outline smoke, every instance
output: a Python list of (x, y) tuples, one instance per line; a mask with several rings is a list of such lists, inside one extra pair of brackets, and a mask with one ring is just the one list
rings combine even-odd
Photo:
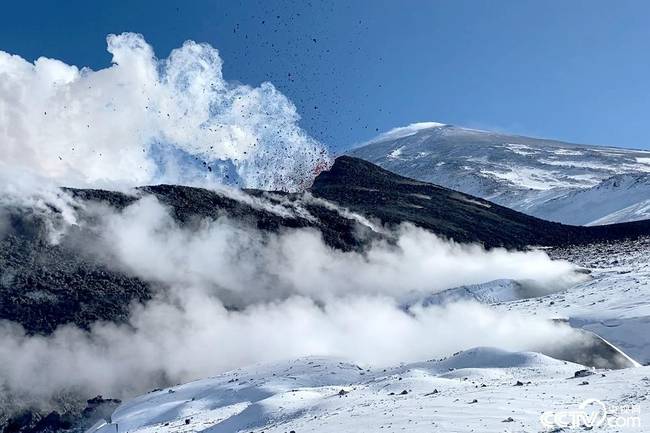
[(50, 337), (26, 336), (17, 328), (5, 324), (0, 329), (3, 343), (0, 347), (0, 371), (6, 389), (13, 395), (42, 401), (66, 390), (80, 390), (87, 395), (102, 393), (122, 397), (145, 391), (159, 385), (168, 385), (203, 377), (251, 363), (288, 359), (308, 355), (338, 356), (377, 366), (439, 357), (461, 349), (482, 345), (496, 346), (514, 350), (529, 350), (557, 344), (558, 338), (568, 344), (575, 337), (569, 327), (559, 327), (541, 319), (533, 319), (513, 314), (504, 315), (477, 304), (454, 304), (447, 307), (416, 308), (406, 313), (393, 300), (383, 297), (352, 296), (334, 299), (321, 306), (306, 297), (292, 297), (283, 301), (251, 305), (243, 311), (227, 311), (217, 299), (208, 297), (200, 290), (185, 289), (173, 292), (168, 299), (159, 299), (133, 311), (130, 326), (98, 322), (89, 334), (72, 327), (63, 327)]
[(575, 283), (583, 276), (573, 272), (573, 266), (567, 262), (550, 260), (544, 252), (510, 252), (503, 249), (486, 250), (476, 245), (465, 245), (443, 240), (432, 233), (408, 224), (401, 226), (392, 233), (395, 242), (375, 240), (365, 252), (347, 252), (331, 248), (323, 242), (320, 232), (314, 229), (291, 230), (276, 234), (253, 230), (225, 218), (203, 221), (198, 229), (180, 228), (169, 213), (152, 195), (140, 200), (123, 211), (106, 217), (102, 250), (113, 251), (117, 262), (124, 268), (146, 280), (162, 282), (170, 286), (209, 287), (218, 292), (221, 298), (237, 304), (271, 300), (297, 293), (318, 300), (353, 294), (384, 295), (398, 299), (412, 293), (428, 294), (449, 288), (501, 279), (529, 280), (552, 291)]
[(42, 216), (47, 228), (47, 235), (50, 243), (56, 244), (69, 226), (77, 224), (77, 210), (83, 208), (84, 204), (75, 200), (72, 196), (54, 185), (51, 180), (16, 167), (11, 167), (0, 162), (0, 241), (9, 230), (9, 216), (10, 210), (28, 210), (28, 212)]
[[(337, 356), (377, 366), (438, 357), (475, 346), (495, 346), (512, 350), (539, 350), (579, 338), (568, 327), (555, 325), (541, 317), (530, 318), (513, 313), (495, 312), (487, 306), (471, 303), (403, 308), (402, 298), (431, 294), (448, 288), (500, 278), (527, 279), (556, 290), (578, 281), (570, 263), (551, 261), (544, 253), (491, 250), (445, 241), (421, 229), (406, 224), (391, 234), (396, 242), (375, 241), (362, 252), (343, 252), (327, 246), (316, 230), (298, 229), (269, 234), (224, 218), (199, 222), (191, 227), (181, 227), (154, 197), (146, 196), (119, 212), (87, 204), (84, 210), (99, 220), (93, 230), (101, 236), (95, 245), (110, 256), (114, 266), (166, 287), (147, 303), (133, 305), (128, 324), (97, 322), (86, 332), (68, 324), (49, 336), (27, 335), (19, 325), (5, 322), (0, 325), (0, 387), (13, 404), (49, 405), (63, 395), (106, 395), (126, 397), (157, 387), (192, 380), (251, 363), (288, 359), (309, 355)], [(270, 206), (265, 200), (258, 199), (257, 206)], [(85, 224), (84, 218), (77, 217), (78, 224)]]
[(58, 60), (40, 57), (33, 64), (20, 57), (0, 51), (0, 161), (6, 165), (20, 167), (68, 186), (129, 186), (157, 183), (213, 185), (220, 183), (236, 184), (245, 187), (280, 190), (296, 190), (307, 186), (317, 171), (328, 165), (329, 159), (323, 145), (307, 135), (298, 125), (299, 116), (294, 105), (269, 82), (253, 87), (228, 82), (222, 76), (222, 61), (217, 50), (209, 45), (188, 41), (164, 59), (157, 59), (152, 48), (140, 34), (124, 33), (107, 37), (108, 50), (112, 55), (113, 66), (96, 71), (66, 64)]

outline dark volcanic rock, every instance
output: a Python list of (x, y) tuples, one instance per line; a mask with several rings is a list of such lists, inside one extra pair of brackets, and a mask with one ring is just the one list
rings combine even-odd
[(199, 188), (173, 185), (157, 185), (140, 188), (142, 192), (155, 195), (159, 201), (170, 207), (173, 216), (182, 224), (188, 225), (206, 218), (215, 219), (221, 217), (227, 217), (238, 223), (252, 226), (261, 230), (275, 232), (285, 229), (312, 227), (320, 231), (326, 244), (338, 249), (347, 251), (359, 248), (363, 240), (372, 237), (372, 233), (366, 232), (352, 220), (344, 217), (334, 210), (303, 200), (302, 194), (290, 194), (279, 192), (268, 193), (256, 190), (244, 190), (241, 194), (247, 194), (252, 198), (262, 198), (272, 201), (298, 202), (316, 219), (312, 220), (299, 215), (282, 216), (268, 210), (217, 192)]
[(126, 319), (131, 301), (143, 301), (150, 298), (150, 286), (137, 278), (112, 270), (100, 261), (80, 252), (79, 246), (74, 240), (74, 234), (64, 237), (58, 245), (52, 245), (47, 238), (47, 230), (44, 217), (25, 210), (16, 210), (11, 214), (10, 227), (0, 241), (0, 319), (7, 319), (21, 324), (30, 333), (50, 333), (60, 324), (71, 323), (86, 329), (97, 320), (120, 321)]
[(53, 433), (67, 431), (72, 428), (72, 421), (66, 417), (62, 417), (58, 412), (54, 411), (42, 417), (36, 412), (27, 411), (9, 419), (3, 429), (3, 433)]
[(589, 376), (595, 374), (594, 372), (586, 369), (581, 369), (583, 370), (579, 370), (574, 373), (574, 378), (580, 378)]

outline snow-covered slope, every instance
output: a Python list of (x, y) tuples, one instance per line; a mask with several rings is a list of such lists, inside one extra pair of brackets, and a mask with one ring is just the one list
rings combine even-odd
[[(434, 360), (384, 369), (365, 368), (334, 359), (309, 358), (236, 370), (216, 377), (146, 394), (127, 403), (114, 412), (111, 422), (93, 431), (97, 433), (210, 432), (216, 433), (255, 432), (364, 432), (368, 431), (450, 432), (545, 431), (540, 420), (540, 413), (564, 410), (579, 410), (579, 404), (588, 399), (599, 399), (611, 407), (626, 405), (640, 410), (639, 420), (642, 426), (650, 423), (650, 403), (645, 397), (650, 390), (650, 367), (611, 371), (595, 371), (587, 377), (573, 377), (584, 367), (528, 352), (508, 352), (492, 348), (475, 348), (439, 361)], [(620, 431), (643, 431), (634, 428)]]
[(650, 208), (647, 202), (650, 198), (650, 152), (646, 151), (574, 144), (470, 129), (430, 122), (395, 129), (382, 134), (372, 141), (348, 153), (353, 156), (360, 157), (401, 175), (437, 184), (481, 197), (544, 219), (580, 225), (619, 222), (650, 218)]
[(595, 225), (638, 220), (650, 218), (650, 174), (641, 173), (615, 175), (601, 182), (594, 187), (570, 191), (552, 199), (541, 201), (523, 209), (526, 213), (541, 215), (548, 219), (571, 224), (584, 225)]
[[(385, 368), (354, 364), (341, 359), (325, 358), (307, 358), (252, 366), (164, 390), (156, 390), (125, 403), (114, 412), (108, 423), (92, 429), (92, 433), (155, 432), (165, 433), (190, 431), (275, 433), (390, 431), (429, 432), (535, 432), (592, 430), (582, 418), (575, 429), (542, 425), (541, 414), (590, 413), (605, 406), (608, 416), (593, 430), (612, 432), (644, 432), (650, 425), (650, 366), (614, 370), (594, 369), (531, 352), (512, 352), (486, 347), (469, 348), (442, 360), (430, 360)], [(520, 287), (506, 280), (456, 289), (499, 310), (564, 318), (574, 326), (593, 331), (603, 336), (643, 363), (650, 363), (650, 261), (647, 252), (650, 247), (650, 238), (611, 244), (592, 245), (548, 251), (552, 256), (570, 260), (590, 270), (593, 277), (563, 292), (525, 299), (511, 294)]]
[(550, 294), (543, 298), (527, 299), (497, 306), (504, 309), (518, 311), (525, 314), (539, 314), (543, 312), (554, 316), (567, 318), (573, 326), (592, 331), (611, 342), (640, 363), (650, 366), (650, 239), (646, 238), (633, 241), (598, 244), (552, 250), (549, 254), (554, 258), (568, 260), (590, 270), (592, 279), (577, 285), (564, 292)]
[(430, 295), (421, 301), (423, 305), (429, 305), (434, 304), (439, 305), (443, 305), (454, 302), (471, 300), (486, 304), (490, 304), (502, 302), (507, 302), (528, 297), (525, 292), (525, 290), (520, 283), (509, 279), (501, 279), (479, 284), (465, 286), (449, 289)]
[(610, 224), (622, 221), (633, 221), (650, 218), (650, 199), (644, 200), (614, 212), (606, 216), (591, 222), (589, 225), (597, 225)]

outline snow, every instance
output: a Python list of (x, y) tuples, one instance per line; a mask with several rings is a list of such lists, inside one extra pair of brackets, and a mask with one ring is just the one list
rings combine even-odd
[(584, 379), (572, 377), (582, 366), (555, 360), (539, 354), (510, 352), (485, 347), (468, 350), (446, 359), (409, 364), (387, 369), (365, 369), (334, 359), (307, 358), (269, 365), (257, 365), (212, 378), (148, 394), (125, 404), (113, 414), (112, 423), (105, 431), (146, 433), (161, 432), (317, 432), (404, 431), (421, 432), (442, 431), (446, 432), (497, 431), (541, 431), (540, 414), (544, 411), (575, 408), (587, 398), (597, 398), (609, 404), (640, 405), (642, 426), (650, 423), (650, 405), (645, 398), (650, 389), (650, 367), (600, 372), (587, 377), (588, 385), (582, 385)]
[(598, 225), (611, 224), (623, 221), (634, 221), (646, 219), (650, 219), (650, 198), (634, 204), (597, 219), (587, 224), (588, 225)]
[[(491, 347), (474, 347), (440, 360), (429, 360), (394, 366), (388, 368), (353, 364), (344, 359), (313, 357), (249, 366), (213, 377), (146, 394), (125, 403), (114, 412), (109, 423), (92, 433), (214, 432), (297, 433), (311, 432), (330, 433), (371, 431), (446, 432), (524, 432), (552, 431), (541, 424), (540, 414), (550, 411), (576, 411), (587, 399), (596, 399), (608, 408), (627, 407), (636, 411), (642, 427), (613, 427), (605, 424), (594, 431), (645, 432), (650, 424), (650, 366), (615, 370), (587, 369), (586, 377), (574, 377), (584, 366), (555, 359), (535, 352), (511, 352)], [(574, 326), (596, 332), (643, 363), (650, 363), (650, 254), (650, 238), (635, 241), (549, 250), (551, 256), (572, 261), (590, 271), (590, 278), (566, 290), (539, 297), (521, 297), (519, 284), (508, 279), (450, 290), (441, 294), (445, 302), (462, 292), (498, 310), (565, 318)]]
[(481, 201), (469, 198), (466, 196), (454, 193), (450, 196), (457, 200), (476, 205), (486, 208), (491, 208), (492, 206), (489, 202), (485, 201)]
[(554, 152), (557, 155), (563, 155), (580, 156), (584, 154), (583, 152), (574, 150), (566, 149), (559, 149)]
[(394, 150), (388, 154), (388, 157), (392, 159), (397, 159), (400, 157), (403, 147), (403, 146)]
[(382, 133), (377, 136), (366, 143), (365, 144), (373, 143), (402, 138), (411, 136), (423, 130), (446, 126), (445, 124), (436, 122), (416, 122), (403, 127), (397, 127)]
[(625, 174), (613, 176), (604, 180), (594, 187), (568, 192), (548, 200), (535, 203), (525, 210), (535, 215), (548, 220), (581, 225), (594, 225), (638, 220), (650, 218), (650, 210), (647, 205), (650, 200), (650, 176), (645, 174)]
[(650, 176), (650, 153), (640, 150), (582, 145), (475, 130), (447, 125), (443, 128), (430, 126), (425, 123), (393, 129), (362, 147), (352, 150), (350, 154), (367, 160), (404, 176), (440, 185), (496, 202), (501, 205), (538, 217), (564, 223), (582, 225), (630, 221), (650, 217), (643, 202), (650, 199), (650, 191), (640, 184), (630, 188), (611, 186), (607, 180), (617, 176)]
[(510, 143), (509, 143), (504, 145), (507, 148), (512, 152), (521, 155), (525, 156), (530, 155), (534, 155), (539, 153), (530, 147), (522, 144)]
[(545, 171), (537, 169), (523, 169), (502, 171), (490, 170), (482, 170), (481, 173), (503, 180), (513, 185), (518, 188), (538, 190), (548, 190), (554, 188), (567, 186), (566, 182), (558, 182), (555, 177), (551, 176)]
[(552, 257), (566, 259), (591, 271), (592, 278), (565, 291), (540, 298), (522, 300), (507, 304), (501, 304), (498, 308), (536, 315), (543, 314), (567, 318), (571, 324), (594, 332), (612, 343), (636, 360), (644, 364), (650, 363), (650, 253), (650, 238), (636, 241), (628, 241), (615, 244), (592, 245), (558, 250), (551, 253)]
[(570, 160), (560, 160), (544, 159), (540, 159), (539, 162), (548, 165), (571, 168), (582, 168), (598, 170), (615, 172), (615, 167), (605, 164), (600, 164), (586, 161)]
[(472, 300), (487, 304), (512, 301), (525, 298), (524, 290), (519, 282), (508, 279), (501, 279), (485, 283), (458, 287), (439, 292), (424, 298), (421, 302), (425, 305), (437, 304), (438, 305), (444, 305), (453, 302)]

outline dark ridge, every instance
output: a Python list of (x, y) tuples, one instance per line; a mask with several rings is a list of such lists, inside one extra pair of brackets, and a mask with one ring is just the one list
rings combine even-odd
[(397, 224), (407, 221), (459, 242), (476, 242), (488, 247), (524, 248), (531, 245), (556, 246), (618, 240), (650, 235), (650, 220), (593, 227), (573, 226), (542, 220), (493, 203), (483, 199), (435, 185), (403, 177), (383, 169), (369, 162), (349, 156), (338, 157), (330, 171), (321, 173), (314, 181), (311, 190), (314, 195), (333, 201), (356, 212), (379, 219), (386, 224)]
[[(334, 248), (346, 251), (359, 249), (361, 245), (361, 237), (371, 236), (371, 233), (361, 233), (356, 223), (352, 220), (343, 217), (336, 211), (312, 204), (306, 203), (301, 203), (315, 219), (311, 220), (298, 215), (284, 216), (211, 190), (192, 187), (173, 185), (158, 185), (139, 188), (142, 192), (155, 195), (160, 202), (168, 206), (176, 220), (183, 225), (190, 225), (205, 218), (214, 219), (225, 217), (238, 224), (255, 227), (265, 232), (277, 232), (282, 230), (298, 228), (314, 228), (320, 231), (326, 244)], [(289, 201), (299, 201), (303, 195), (275, 192), (269, 193), (257, 190), (246, 190), (241, 193), (254, 198), (264, 196), (268, 199), (274, 196)]]
[(88, 201), (99, 202), (110, 206), (116, 209), (120, 210), (135, 202), (139, 197), (122, 193), (122, 192), (93, 189), (63, 188), (62, 189), (69, 193), (74, 197), (82, 200), (83, 201)]
[(0, 419), (4, 426), (1, 433), (83, 433), (99, 421), (107, 419), (122, 401), (115, 399), (105, 399), (101, 396), (97, 396), (86, 401), (85, 406), (81, 402), (74, 404), (68, 401), (68, 406), (64, 412), (52, 411), (48, 413), (37, 409), (26, 409), (14, 414), (5, 420)]
[[(264, 231), (275, 232), (285, 229), (310, 227), (320, 230), (324, 240), (329, 246), (346, 251), (360, 248), (359, 229), (354, 221), (343, 217), (336, 211), (312, 204), (306, 203), (301, 204), (317, 219), (313, 220), (298, 216), (283, 216), (215, 191), (201, 188), (178, 185), (159, 184), (137, 188), (137, 195), (127, 195), (119, 192), (90, 189), (67, 189), (74, 197), (90, 202), (100, 202), (113, 208), (120, 210), (146, 195), (153, 195), (163, 204), (168, 207), (173, 217), (182, 226), (191, 226), (205, 219), (216, 219), (225, 217), (238, 224), (252, 226)], [(242, 190), (242, 195), (253, 198), (272, 195), (289, 201), (301, 200), (302, 195), (282, 192), (269, 192), (258, 190)], [(363, 235), (371, 236), (370, 232)]]

